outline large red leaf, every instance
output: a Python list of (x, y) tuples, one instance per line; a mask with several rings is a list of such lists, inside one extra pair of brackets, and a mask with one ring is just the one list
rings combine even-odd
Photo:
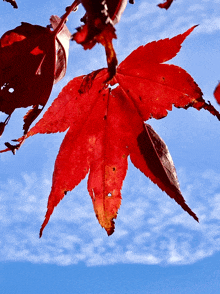
[[(48, 202), (48, 209), (40, 233), (41, 235), (55, 207), (68, 191), (73, 189), (89, 172), (88, 185), (88, 190), (93, 202), (94, 209), (99, 222), (110, 235), (114, 230), (114, 221), (121, 203), (121, 190), (127, 169), (127, 158), (129, 154), (133, 164), (155, 183), (172, 198), (198, 222), (197, 217), (186, 204), (180, 190), (175, 169), (167, 147), (163, 141), (149, 125), (143, 123), (152, 116), (157, 119), (167, 115), (167, 111), (172, 109), (172, 105), (184, 108), (192, 106), (198, 109), (204, 108), (208, 109), (209, 105), (203, 100), (201, 91), (190, 75), (179, 67), (162, 63), (175, 56), (179, 50), (183, 41), (194, 28), (171, 39), (162, 40), (139, 47), (119, 65), (116, 75), (111, 82), (111, 87), (105, 82), (108, 75), (106, 68), (86, 76), (78, 77), (69, 82), (41, 119), (28, 133), (28, 137), (38, 133), (49, 133), (63, 131), (69, 128), (62, 144), (56, 160), (51, 191)], [(213, 108), (211, 114), (219, 115)]]

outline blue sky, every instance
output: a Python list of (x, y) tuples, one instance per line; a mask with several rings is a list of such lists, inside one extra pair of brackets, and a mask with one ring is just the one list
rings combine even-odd
[[(199, 225), (171, 199), (161, 191), (130, 164), (122, 191), (123, 200), (116, 222), (116, 232), (109, 238), (96, 219), (86, 187), (86, 180), (82, 181), (76, 189), (67, 195), (55, 210), (42, 238), (38, 238), (39, 230), (46, 211), (47, 198), (50, 190), (54, 162), (61, 142), (65, 134), (37, 135), (27, 140), (14, 157), (11, 153), (0, 154), (0, 287), (1, 293), (90, 293), (169, 293), (218, 293), (219, 286), (220, 228), (220, 175), (219, 166), (220, 126), (218, 120), (205, 111), (173, 109), (165, 119), (148, 121), (168, 145), (175, 164), (182, 192), (188, 204), (201, 220)], [(196, 24), (200, 24), (184, 42), (181, 51), (170, 63), (180, 66), (189, 72), (204, 92), (204, 98), (220, 110), (213, 97), (213, 91), (220, 78), (220, 37), (220, 0), (195, 0), (190, 2), (185, 0), (176, 0), (168, 11), (162, 10), (157, 7), (159, 0), (142, 0), (133, 5), (128, 5), (117, 28), (118, 39), (114, 43), (119, 62), (140, 45), (163, 38), (171, 37), (184, 31)], [(0, 34), (19, 25), (22, 20), (34, 24), (47, 25), (51, 14), (63, 15), (65, 7), (72, 3), (65, 1), (38, 1), (18, 0), (19, 9), (15, 10), (6, 2), (0, 1)], [(68, 70), (64, 79), (54, 87), (48, 106), (49, 106), (65, 84), (74, 77), (106, 66), (104, 49), (98, 45), (90, 51), (85, 51), (77, 44), (71, 42)], [(27, 110), (21, 109), (15, 112), (0, 142), (0, 147), (4, 148), (3, 142), (21, 136), (22, 117)], [(69, 17), (68, 26), (71, 32), (75, 31), (83, 12), (82, 8)]]

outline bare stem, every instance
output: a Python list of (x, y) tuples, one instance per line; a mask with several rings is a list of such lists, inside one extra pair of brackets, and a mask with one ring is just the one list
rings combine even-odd
[(54, 31), (55, 36), (59, 33), (62, 28), (62, 27), (70, 13), (80, 4), (80, 0), (75, 0), (72, 4), (72, 5), (68, 7), (66, 12), (62, 17), (60, 22)]
[(219, 121), (220, 121), (220, 113), (214, 108), (215, 107), (211, 105), (210, 101), (209, 100), (207, 104), (206, 101), (202, 108), (208, 111), (213, 115), (216, 116)]

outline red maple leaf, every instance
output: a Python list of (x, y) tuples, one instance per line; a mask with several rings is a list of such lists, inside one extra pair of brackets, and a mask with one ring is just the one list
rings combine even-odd
[(167, 0), (163, 3), (157, 5), (161, 8), (168, 9), (171, 5), (173, 1), (174, 0)]
[[(68, 131), (62, 143), (56, 160), (51, 191), (49, 196), (46, 216), (40, 231), (40, 237), (55, 207), (69, 190), (74, 189), (89, 172), (88, 190), (93, 202), (94, 209), (99, 222), (109, 235), (114, 232), (114, 221), (121, 203), (121, 189), (128, 167), (127, 158), (130, 157), (132, 163), (172, 198), (198, 222), (198, 218), (185, 202), (180, 190), (176, 173), (170, 154), (164, 142), (145, 121), (152, 117), (158, 119), (166, 116), (168, 112), (172, 110), (172, 106), (186, 108), (192, 106), (198, 109), (210, 107), (202, 98), (202, 92), (189, 74), (180, 67), (163, 63), (174, 57), (179, 51), (184, 40), (192, 31), (194, 27), (184, 33), (172, 38), (150, 43), (135, 50), (118, 66), (116, 75), (111, 82), (111, 86), (105, 82), (108, 75), (107, 69), (102, 69), (94, 72), (89, 75), (75, 78), (67, 84), (40, 121), (28, 132), (27, 137), (40, 133), (51, 133)], [(219, 114), (212, 109), (212, 113), (220, 118)]]

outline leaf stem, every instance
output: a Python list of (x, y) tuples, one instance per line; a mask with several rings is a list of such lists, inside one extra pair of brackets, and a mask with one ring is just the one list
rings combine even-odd
[(206, 101), (203, 107), (203, 109), (208, 110), (212, 115), (216, 116), (219, 121), (220, 121), (220, 113), (215, 109), (213, 105), (212, 106), (209, 100), (207, 104)]
[(55, 36), (59, 33), (62, 28), (62, 27), (70, 13), (82, 2), (79, 0), (75, 0), (72, 4), (72, 5), (67, 8), (66, 12), (62, 17), (60, 22), (56, 28), (53, 33), (54, 33)]

